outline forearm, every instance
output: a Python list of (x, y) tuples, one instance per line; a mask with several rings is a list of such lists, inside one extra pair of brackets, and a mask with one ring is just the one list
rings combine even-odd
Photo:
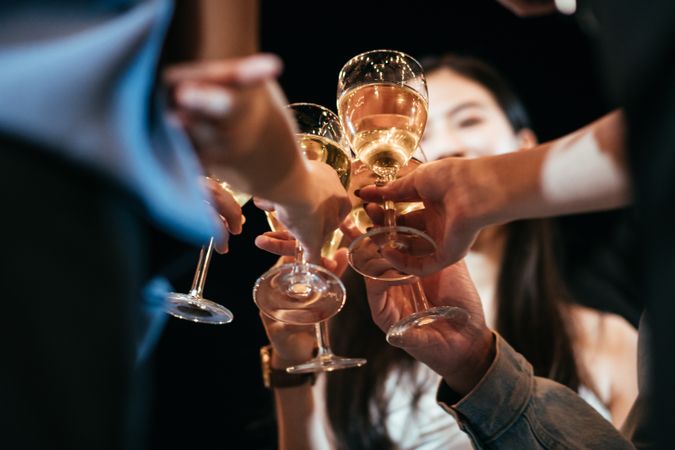
[(321, 419), (322, 415), (319, 409), (319, 405), (315, 396), (315, 387), (308, 385), (279, 389), (274, 389), (275, 411), (278, 428), (278, 446), (280, 450), (306, 450), (330, 449), (331, 447), (325, 425)]
[[(247, 56), (258, 51), (259, 41), (259, 0), (197, 0), (199, 12), (199, 43), (198, 58), (208, 60), (234, 57)], [(188, 0), (191, 4), (196, 0)]]
[(257, 51), (259, 43), (259, 15), (258, 0), (178, 0), (175, 6), (174, 16), (167, 43), (167, 50), (171, 60), (176, 61), (210, 60), (251, 55)]
[[(218, 158), (218, 162), (214, 164), (207, 158), (204, 162), (211, 169), (222, 174), (224, 179), (232, 180), (231, 184), (240, 190), (283, 204), (302, 200), (309, 175), (296, 144), (292, 126), (276, 105), (284, 105), (286, 101), (276, 83), (268, 83), (263, 86), (250, 88), (261, 91), (258, 102), (254, 107), (254, 114), (249, 118), (250, 122), (263, 121), (267, 124), (262, 133), (246, 132), (246, 125), (228, 133), (230, 140), (225, 158)], [(257, 0), (181, 0), (177, 6), (177, 28), (182, 31), (178, 37), (192, 42), (192, 60), (218, 60), (251, 55), (258, 50), (259, 5)]]
[[(183, 0), (178, 2), (172, 41), (191, 50), (183, 53), (183, 60), (199, 61), (203, 65), (186, 69), (178, 77), (173, 70), (173, 80), (182, 79), (197, 83), (200, 77), (208, 79), (220, 70), (218, 64), (224, 61), (231, 61), (229, 76), (223, 75), (223, 86), (210, 80), (212, 92), (202, 93), (208, 100), (199, 100), (207, 105), (198, 104), (216, 117), (225, 116), (221, 123), (212, 117), (201, 122), (194, 120), (189, 129), (202, 163), (210, 174), (227, 181), (236, 189), (306, 213), (316, 208), (315, 184), (312, 180), (311, 171), (305, 164), (297, 144), (293, 120), (285, 110), (287, 100), (272, 76), (255, 83), (246, 80), (246, 73), (261, 71), (254, 61), (244, 72), (236, 72), (237, 57), (254, 54), (258, 47), (258, 0), (202, 0), (194, 1)], [(185, 72), (196, 78), (190, 79)]]
[(521, 219), (545, 217), (615, 208), (627, 205), (630, 201), (630, 184), (624, 160), (624, 126), (621, 112), (615, 111), (578, 131), (555, 141), (543, 144), (533, 149), (492, 157), (467, 161), (468, 176), (477, 181), (474, 191), (476, 219), (481, 226)]

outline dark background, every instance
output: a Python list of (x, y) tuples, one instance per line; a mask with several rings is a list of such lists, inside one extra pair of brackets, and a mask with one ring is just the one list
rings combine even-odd
[[(261, 5), (261, 50), (280, 54), (286, 66), (280, 82), (290, 102), (305, 101), (318, 103), (335, 110), (336, 77), (343, 63), (359, 52), (379, 48), (402, 50), (417, 58), (449, 51), (484, 58), (507, 77), (521, 96), (533, 120), (535, 131), (543, 142), (578, 128), (611, 109), (605, 98), (594, 61), (592, 44), (573, 18), (560, 15), (534, 19), (519, 19), (491, 0), (450, 0), (440, 7), (440, 2), (310, 1), (262, 1)], [(213, 258), (206, 289), (206, 297), (222, 303), (235, 313), (235, 321), (225, 326), (200, 325), (171, 318), (153, 356), (154, 398), (151, 429), (152, 448), (276, 448), (271, 394), (262, 387), (258, 350), (267, 341), (250, 293), (254, 280), (276, 260), (253, 246), (254, 237), (268, 229), (262, 213), (249, 204), (243, 209), (247, 219), (243, 234), (230, 240), (230, 254)], [(624, 302), (634, 294), (614, 253), (624, 247), (607, 246), (621, 231), (622, 213), (605, 213), (560, 219), (566, 256), (565, 270), (575, 295), (581, 302), (624, 314), (631, 322), (636, 320), (634, 309)], [(177, 290), (188, 291), (199, 251), (158, 236), (159, 267), (170, 277)]]

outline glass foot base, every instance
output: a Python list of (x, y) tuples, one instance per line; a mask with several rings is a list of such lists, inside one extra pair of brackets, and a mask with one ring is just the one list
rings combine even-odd
[(299, 272), (296, 264), (287, 264), (273, 268), (258, 278), (253, 289), (253, 300), (263, 313), (272, 319), (291, 324), (300, 325), (314, 324), (326, 320), (339, 312), (344, 304), (346, 292), (341, 280), (324, 268), (313, 264), (306, 264), (307, 272)]
[(409, 227), (397, 226), (395, 227), (380, 227), (373, 229), (354, 240), (349, 247), (349, 263), (354, 270), (364, 276), (372, 279), (384, 281), (400, 281), (410, 279), (414, 276), (396, 269), (383, 255), (384, 252), (395, 254), (399, 258), (412, 265), (424, 258), (431, 256), (436, 252), (436, 246), (434, 242), (425, 232)]
[(332, 354), (328, 354), (295, 366), (289, 367), (285, 370), (289, 373), (298, 374), (320, 372), (331, 372), (337, 370), (360, 367), (366, 364), (367, 360), (362, 358), (350, 358), (340, 357)]
[(175, 293), (170, 293), (167, 298), (166, 307), (166, 312), (178, 318), (195, 322), (215, 325), (226, 324), (232, 321), (234, 316), (230, 310), (221, 305), (206, 299), (189, 294)]
[(469, 313), (462, 308), (446, 306), (435, 307), (409, 315), (391, 326), (386, 335), (387, 342), (394, 346), (401, 347), (413, 347), (425, 345), (426, 340), (419, 335), (419, 329), (433, 324), (437, 324), (442, 321), (452, 322), (455, 327), (463, 327), (468, 321), (470, 317)]

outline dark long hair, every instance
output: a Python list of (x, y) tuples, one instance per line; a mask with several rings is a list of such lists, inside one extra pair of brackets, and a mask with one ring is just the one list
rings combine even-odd
[[(536, 375), (551, 378), (577, 391), (581, 377), (592, 388), (575, 357), (572, 341), (574, 332), (567, 310), (568, 295), (558, 265), (554, 222), (547, 220), (525, 220), (506, 225), (506, 240), (496, 287), (496, 329), (514, 348), (525, 356), (533, 366)], [(340, 354), (366, 357), (369, 363), (362, 368), (336, 372), (328, 376), (326, 391), (328, 414), (339, 448), (354, 450), (391, 448), (392, 444), (385, 427), (387, 399), (383, 391), (386, 379), (390, 373), (411, 373), (415, 366), (414, 361), (408, 354), (387, 344), (384, 335), (372, 322), (366, 301), (363, 280), (349, 272), (345, 279), (349, 294), (349, 300), (343, 312), (334, 318), (331, 327), (334, 349)], [(492, 94), (516, 133), (531, 126), (524, 107), (506, 81), (491, 67), (476, 59), (451, 55), (446, 55), (440, 58), (422, 60), (426, 73), (445, 68), (480, 84)], [(423, 387), (418, 386), (411, 408), (415, 408)]]

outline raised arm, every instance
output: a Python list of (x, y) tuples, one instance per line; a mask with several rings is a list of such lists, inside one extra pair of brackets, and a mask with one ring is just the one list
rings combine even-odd
[[(337, 227), (350, 208), (346, 193), (340, 184), (336, 174), (319, 165), (305, 163), (296, 142), (294, 123), (285, 108), (287, 101), (275, 80), (281, 70), (281, 60), (271, 55), (243, 56), (257, 50), (257, 1), (235, 0), (230, 1), (204, 0), (194, 3), (184, 0), (179, 5), (180, 18), (173, 28), (187, 34), (182, 56), (189, 61), (169, 67), (163, 78), (173, 93), (175, 119), (184, 127), (208, 172), (229, 182), (233, 187), (276, 203), (279, 217), (290, 231), (296, 235), (308, 252), (310, 259), (318, 260), (320, 248), (325, 236)], [(170, 42), (180, 42), (179, 37), (174, 37)]]
[(475, 159), (449, 158), (423, 165), (409, 175), (380, 188), (372, 186), (361, 189), (359, 194), (366, 202), (377, 202), (384, 198), (396, 201), (423, 201), (426, 209), (406, 216), (404, 225), (424, 228), (438, 244), (439, 250), (434, 257), (412, 262), (393, 251), (386, 252), (386, 256), (401, 269), (421, 275), (432, 273), (456, 261), (466, 253), (481, 228), (520, 219), (553, 216), (620, 207), (630, 203), (630, 186), (624, 159), (624, 123), (621, 111), (615, 111), (571, 134), (528, 150)]

